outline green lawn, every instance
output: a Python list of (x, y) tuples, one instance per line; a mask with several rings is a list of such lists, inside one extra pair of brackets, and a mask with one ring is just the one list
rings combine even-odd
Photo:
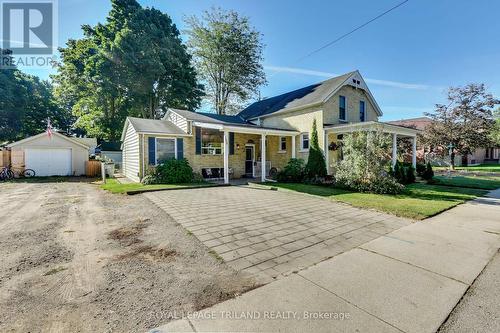
[[(463, 166), (465, 167), (459, 166), (455, 167), (455, 170), (461, 170), (479, 172), (499, 172), (500, 174), (500, 164), (479, 164), (481, 165), (473, 166)], [(446, 170), (449, 168), (447, 167), (434, 167), (434, 169), (439, 170)]]
[(466, 201), (485, 195), (488, 191), (477, 189), (450, 187), (439, 185), (415, 184), (409, 185), (404, 193), (399, 195), (384, 195), (378, 194), (353, 192), (337, 188), (313, 185), (285, 183), (269, 183), (270, 186), (285, 189), (316, 195), (351, 204), (354, 206), (364, 208), (370, 208), (400, 216), (419, 220), (432, 216)]
[(186, 188), (201, 187), (214, 186), (213, 184), (207, 183), (177, 184), (172, 184), (144, 185), (140, 183), (132, 183), (124, 184), (120, 183), (115, 179), (107, 179), (106, 184), (101, 185), (100, 187), (105, 190), (109, 191), (112, 193), (129, 193), (147, 191), (161, 190), (170, 189), (179, 189)]
[(473, 175), (469, 176), (454, 176), (450, 177), (442, 176), (438, 176), (434, 177), (438, 185), (454, 186), (472, 188), (492, 190), (500, 188), (500, 177), (486, 176), (476, 176)]

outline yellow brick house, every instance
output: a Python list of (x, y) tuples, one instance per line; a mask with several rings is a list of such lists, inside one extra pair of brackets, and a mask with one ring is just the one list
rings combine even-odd
[(334, 147), (345, 133), (370, 129), (377, 127), (393, 135), (393, 164), (396, 160), (397, 137), (413, 137), (413, 163), (416, 164), (416, 135), (418, 131), (414, 129), (378, 122), (382, 112), (359, 72), (354, 71), (310, 86), (255, 102), (236, 115), (221, 115), (174, 109), (168, 109), (163, 119), (158, 120), (127, 117), (122, 135), (123, 169), (124, 175), (135, 181), (140, 181), (150, 167), (170, 158), (186, 158), (195, 172), (202, 174), (206, 179), (222, 179), (228, 184), (231, 178), (258, 178), (263, 181), (273, 173), (283, 168), (291, 158), (308, 159), (310, 133), (314, 118), (317, 123), (319, 143), (326, 157), (328, 173), (332, 173), (340, 155)]

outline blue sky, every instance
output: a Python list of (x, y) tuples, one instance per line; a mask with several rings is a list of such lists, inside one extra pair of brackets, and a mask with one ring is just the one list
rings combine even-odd
[[(140, 0), (141, 5), (155, 7), (169, 14), (181, 30), (185, 28), (183, 18), (187, 15), (197, 15), (212, 6), (235, 10), (250, 17), (252, 24), (263, 34), (265, 65), (269, 85), (262, 87), (262, 96), (271, 96), (321, 81), (335, 74), (340, 74), (357, 69), (362, 73), (384, 113), (382, 120), (389, 120), (421, 116), (423, 112), (432, 110), (435, 103), (445, 102), (445, 89), (451, 85), (460, 85), (472, 82), (484, 82), (495, 95), (500, 96), (500, 1), (482, 0), (412, 0), (383, 17), (328, 48), (303, 60), (299, 60), (309, 53), (397, 4), (403, 0), (352, 1), (346, 0), (327, 1), (323, 0), (295, 1), (291, 0), (217, 0), (205, 1), (184, 0), (180, 1)], [(110, 2), (106, 0), (59, 0), (59, 46), (63, 45), (68, 38), (78, 38), (82, 36), (80, 26), (104, 21), (110, 8)], [(49, 70), (30, 71), (30, 73), (46, 78)]]

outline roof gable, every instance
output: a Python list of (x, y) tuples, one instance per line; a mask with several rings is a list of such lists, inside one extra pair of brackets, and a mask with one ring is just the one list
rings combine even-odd
[(286, 93), (259, 101), (252, 104), (239, 113), (238, 115), (247, 120), (253, 119), (270, 115), (279, 112), (299, 109), (318, 104), (323, 103), (336, 93), (339, 89), (345, 85), (352, 85), (364, 89), (380, 116), (382, 113), (361, 75), (358, 71), (354, 71), (324, 81), (317, 84), (315, 84)]
[[(87, 149), (91, 148), (87, 144), (80, 141), (76, 140), (78, 138), (69, 137), (65, 135), (61, 134), (57, 132), (52, 132), (52, 135), (61, 138), (86, 149)], [(47, 132), (42, 132), (42, 133), (32, 136), (10, 144), (6, 147), (14, 147), (21, 144), (25, 144), (26, 143), (37, 139), (45, 135), (48, 135)]]

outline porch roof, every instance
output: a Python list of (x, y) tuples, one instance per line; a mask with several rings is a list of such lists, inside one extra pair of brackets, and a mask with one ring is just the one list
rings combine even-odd
[(355, 123), (345, 124), (339, 124), (324, 126), (324, 129), (326, 132), (342, 134), (345, 133), (350, 133), (360, 131), (375, 130), (379, 129), (386, 133), (395, 134), (402, 136), (414, 137), (422, 131), (415, 129), (382, 122), (372, 121)]
[(279, 129), (280, 128), (263, 127), (255, 125), (250, 125), (222, 124), (202, 122), (198, 122), (194, 121), (192, 125), (198, 127), (216, 129), (222, 131), (232, 132), (237, 133), (265, 135), (269, 135), (290, 136), (298, 135), (301, 133), (295, 130)]

